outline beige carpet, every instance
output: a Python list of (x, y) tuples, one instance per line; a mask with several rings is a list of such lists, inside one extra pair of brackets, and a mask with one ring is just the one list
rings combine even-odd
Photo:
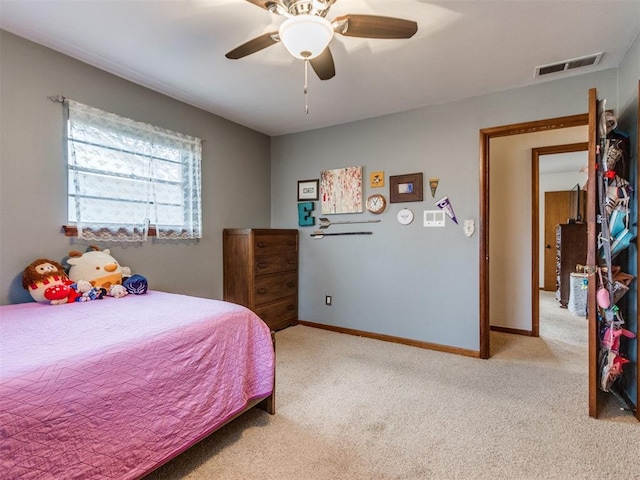
[(481, 360), (298, 326), (277, 333), (277, 414), (273, 417), (259, 410), (249, 412), (152, 474), (146, 479), (272, 479), (282, 480), (375, 479), (640, 479), (640, 426), (629, 412), (620, 410), (617, 400), (610, 403), (604, 418), (595, 421), (587, 416), (587, 379), (586, 320), (557, 307), (551, 295), (543, 294), (540, 339), (493, 332), (491, 360)]

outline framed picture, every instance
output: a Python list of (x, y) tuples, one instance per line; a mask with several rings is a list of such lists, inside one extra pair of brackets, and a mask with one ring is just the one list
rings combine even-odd
[(382, 171), (377, 171), (375, 172), (371, 172), (369, 178), (370, 176), (370, 188), (383, 187), (384, 187), (385, 182), (384, 181), (384, 172)]
[(298, 193), (297, 200), (299, 201), (318, 200), (319, 192), (319, 179), (313, 180), (306, 180), (298, 181)]
[(423, 201), (423, 173), (412, 173), (403, 175), (391, 176), (389, 177), (390, 189), (390, 203), (414, 202)]
[(362, 185), (362, 173), (363, 167), (348, 167), (330, 170), (321, 171), (320, 187), (321, 214), (363, 213)]

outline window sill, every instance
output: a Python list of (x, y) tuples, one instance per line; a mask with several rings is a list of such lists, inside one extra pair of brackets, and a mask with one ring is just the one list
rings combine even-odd
[[(64, 233), (66, 237), (77, 237), (78, 233), (77, 228), (75, 225), (63, 225), (62, 228)], [(147, 236), (157, 236), (156, 233), (156, 228), (154, 227), (149, 227), (148, 231)]]

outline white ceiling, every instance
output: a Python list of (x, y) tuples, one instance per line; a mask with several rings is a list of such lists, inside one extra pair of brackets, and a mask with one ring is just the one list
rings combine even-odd
[[(309, 70), (309, 115), (304, 115), (304, 63), (293, 59), (280, 43), (239, 60), (227, 60), (224, 54), (253, 37), (275, 30), (284, 19), (244, 0), (0, 0), (0, 27), (115, 74), (272, 136), (322, 127), (455, 100), (617, 66), (640, 29), (640, 0), (452, 1), (403, 0), (337, 0), (327, 15), (328, 20), (347, 13), (391, 16), (414, 20), (418, 22), (418, 33), (408, 40), (371, 40), (336, 35), (330, 44), (336, 67), (336, 77), (322, 82)], [(599, 65), (534, 79), (534, 67), (601, 52), (605, 52)]]
[(588, 166), (588, 151), (580, 151), (578, 152), (574, 152), (558, 154), (547, 154), (539, 156), (539, 174), (570, 173), (577, 173), (581, 171), (581, 169)]

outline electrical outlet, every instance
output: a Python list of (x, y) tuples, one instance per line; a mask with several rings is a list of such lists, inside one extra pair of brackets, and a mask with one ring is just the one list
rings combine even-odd
[(332, 296), (328, 295), (326, 295), (325, 298), (325, 305), (331, 306), (332, 304)]

